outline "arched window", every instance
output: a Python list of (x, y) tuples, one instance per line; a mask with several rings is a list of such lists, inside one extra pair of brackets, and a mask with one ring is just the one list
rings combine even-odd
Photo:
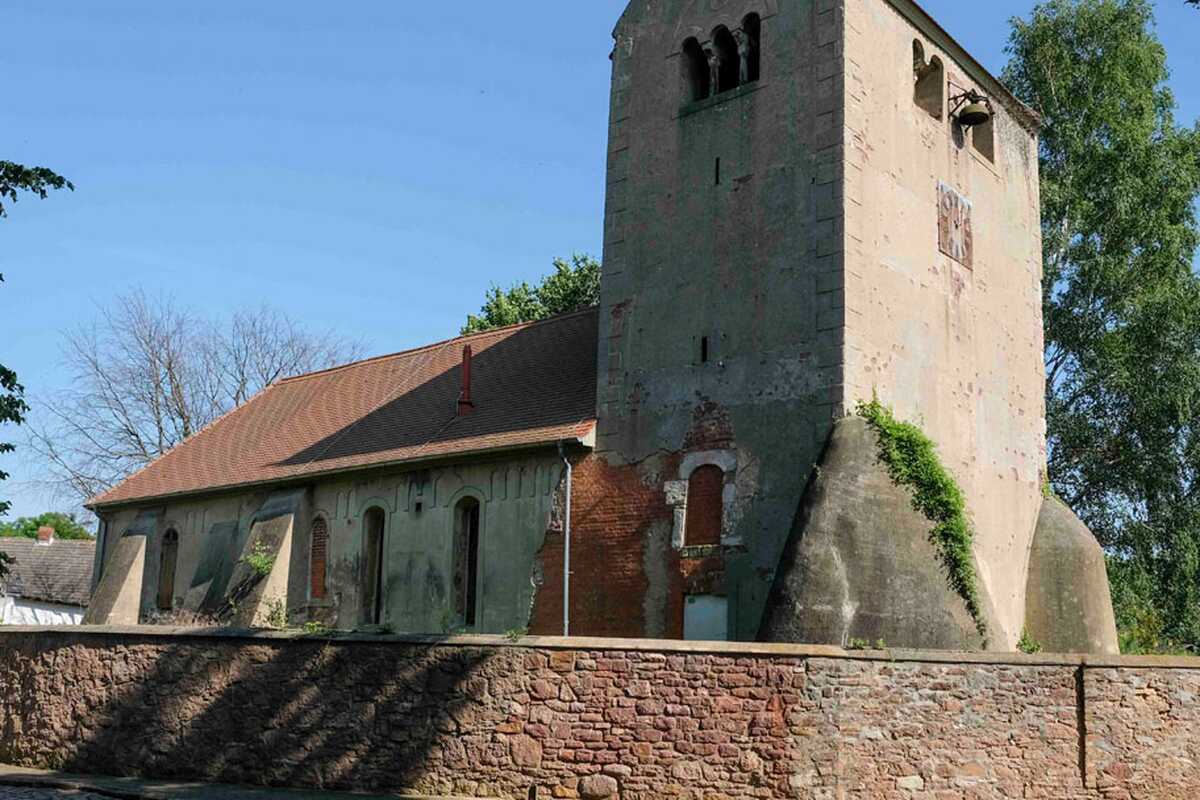
[(161, 546), (157, 600), (157, 606), (159, 610), (169, 611), (173, 609), (174, 601), (174, 586), (177, 561), (179, 536), (176, 530), (170, 528), (164, 535)]
[(942, 62), (936, 55), (925, 63), (924, 47), (918, 39), (913, 41), (914, 103), (936, 119), (941, 120), (943, 116), (945, 78)]
[(740, 68), (737, 43), (732, 33), (723, 26), (716, 29), (713, 33), (712, 48), (717, 61), (716, 70), (716, 86), (712, 88), (714, 94), (720, 93), (736, 88), (740, 83)]
[(761, 41), (761, 19), (758, 14), (750, 14), (743, 20), (742, 27), (737, 36), (741, 69), (740, 79), (743, 84), (758, 81), (761, 73), (760, 47)]
[(995, 163), (995, 119), (993, 115), (988, 121), (980, 125), (972, 126), (971, 131), (971, 141), (973, 149), (989, 162)]
[(708, 546), (720, 544), (723, 525), (723, 509), (724, 473), (719, 466), (705, 465), (697, 469), (689, 476), (685, 528), (685, 546)]
[(463, 625), (470, 627), (476, 625), (478, 613), (478, 596), (480, 525), (480, 504), (476, 499), (467, 497), (456, 505), (453, 576), (454, 607), (456, 616)]
[(371, 507), (364, 516), (364, 527), (362, 587), (362, 619), (365, 624), (375, 625), (382, 623), (383, 595), (384, 545), (386, 516), (383, 510), (377, 507)]
[(708, 62), (700, 43), (694, 38), (689, 38), (683, 45), (681, 59), (685, 102), (694, 102), (706, 99), (710, 94), (710, 71)]
[(327, 594), (327, 585), (328, 531), (328, 524), (323, 516), (314, 517), (311, 528), (310, 555), (310, 598), (316, 600), (326, 599)]

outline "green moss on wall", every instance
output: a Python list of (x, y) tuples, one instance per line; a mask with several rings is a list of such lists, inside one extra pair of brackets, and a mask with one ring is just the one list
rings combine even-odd
[(879, 457), (896, 483), (908, 487), (912, 492), (914, 508), (926, 516), (934, 525), (929, 538), (939, 554), (952, 589), (962, 597), (980, 635), (987, 638), (987, 626), (981, 606), (972, 551), (973, 533), (966, 515), (963, 493), (953, 478), (940, 462), (933, 442), (915, 425), (896, 420), (891, 410), (875, 400), (859, 405), (858, 412), (877, 433), (879, 444)]

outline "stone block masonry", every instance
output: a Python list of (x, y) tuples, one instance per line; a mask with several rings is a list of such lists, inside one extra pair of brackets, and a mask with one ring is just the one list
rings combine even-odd
[(892, 652), (848, 654), (838, 649), (780, 645), (702, 644), (589, 639), (415, 638), (351, 636), (317, 639), (285, 634), (242, 635), (163, 629), (10, 629), (0, 632), (0, 761), (26, 766), (167, 779), (507, 798), (680, 799), (767, 798), (1193, 798), (1200, 753), (1200, 664), (1185, 660)]

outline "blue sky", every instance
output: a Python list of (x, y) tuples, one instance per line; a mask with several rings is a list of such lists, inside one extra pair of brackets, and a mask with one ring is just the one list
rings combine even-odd
[[(64, 385), (58, 332), (128, 288), (167, 294), (212, 316), (265, 301), (318, 328), (333, 328), (364, 343), (369, 353), (389, 352), (454, 334), (490, 284), (537, 279), (555, 257), (579, 250), (600, 255), (610, 36), (625, 0), (522, 0), (518, 3), (464, 2), (430, 7), (410, 2), (246, 2), (164, 3), (159, 0), (7, 0), (2, 65), (7, 109), (0, 158), (51, 167), (72, 179), (78, 190), (40, 202), (23, 198), (0, 225), (0, 361), (16, 369), (34, 400)], [(1009, 17), (1029, 14), (1032, 2), (923, 0), (922, 4), (988, 68), (1002, 69)], [(1168, 48), (1182, 123), (1200, 117), (1200, 12), (1166, 1), (1158, 3), (1159, 31)], [(56, 501), (23, 484), (35, 467), (15, 455), (0, 462), (14, 477), (0, 488), (18, 516), (54, 508)]]

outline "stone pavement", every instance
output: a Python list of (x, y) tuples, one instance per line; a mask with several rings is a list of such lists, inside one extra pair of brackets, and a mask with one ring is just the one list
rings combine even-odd
[(452, 798), (437, 798), (420, 795), (405, 795), (351, 794), (320, 791), (263, 789), (214, 784), (189, 783), (95, 776), (85, 776), (23, 768), (0, 764), (0, 800), (137, 800), (456, 800)]

